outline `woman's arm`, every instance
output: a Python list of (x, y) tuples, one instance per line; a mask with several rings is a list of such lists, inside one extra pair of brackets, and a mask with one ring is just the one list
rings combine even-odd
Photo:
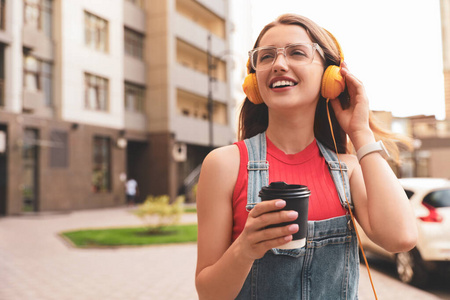
[(232, 195), (238, 175), (239, 165), (239, 149), (235, 146), (227, 146), (213, 151), (207, 156), (203, 164), (197, 191), (198, 237), (198, 252), (196, 276), (196, 287), (200, 299), (234, 299), (238, 294), (250, 270), (254, 260), (263, 256), (267, 250), (286, 243), (292, 239), (292, 234), (299, 229), (294, 226), (287, 226), (280, 228), (264, 229), (266, 225), (284, 222), (295, 219), (296, 215), (290, 215), (286, 212), (268, 212), (279, 209), (285, 205), (284, 201), (278, 200), (262, 202), (255, 206), (249, 214), (244, 230), (233, 244), (231, 240), (233, 223), (232, 206)]
[(417, 239), (417, 229), (414, 214), (412, 208), (406, 195), (397, 178), (384, 158), (379, 153), (373, 153), (364, 157), (359, 164), (355, 156), (352, 156), (348, 164), (352, 165), (353, 170), (350, 179), (351, 192), (353, 201), (355, 206), (355, 214), (359, 223), (368, 237), (374, 242), (385, 249), (391, 252), (400, 252), (407, 251), (415, 246)]
[[(345, 160), (352, 170), (350, 177), (351, 192), (355, 207), (355, 213), (359, 223), (369, 238), (382, 247), (391, 252), (398, 252), (407, 251), (414, 247), (417, 240), (417, 230), (414, 213), (407, 197), (397, 178), (387, 162), (379, 153), (374, 152), (363, 157), (359, 163), (355, 156), (345, 155)], [(369, 126), (369, 109), (368, 100), (362, 83), (350, 73), (344, 64), (340, 72), (345, 77), (350, 99), (350, 108), (343, 110), (338, 101), (332, 101), (336, 116), (342, 128), (349, 136), (356, 150), (367, 144), (375, 142), (375, 137)]]

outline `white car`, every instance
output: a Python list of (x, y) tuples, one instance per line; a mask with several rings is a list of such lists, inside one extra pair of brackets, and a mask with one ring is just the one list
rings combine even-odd
[(418, 286), (425, 286), (431, 273), (435, 271), (448, 269), (450, 265), (450, 180), (437, 178), (404, 178), (399, 180), (410, 200), (416, 216), (419, 235), (416, 247), (410, 251), (395, 254), (386, 251), (369, 240), (362, 230), (359, 230), (360, 237), (365, 251), (393, 260), (396, 264), (399, 278), (403, 282)]

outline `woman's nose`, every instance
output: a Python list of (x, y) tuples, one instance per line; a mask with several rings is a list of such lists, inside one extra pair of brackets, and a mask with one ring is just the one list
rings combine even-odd
[(273, 65), (273, 70), (276, 71), (287, 71), (289, 68), (288, 64), (287, 59), (284, 53), (280, 51), (281, 52), (278, 52), (274, 62)]

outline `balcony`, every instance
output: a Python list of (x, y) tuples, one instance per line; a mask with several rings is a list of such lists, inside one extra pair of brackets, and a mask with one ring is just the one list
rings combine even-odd
[[(177, 115), (173, 122), (173, 129), (176, 135), (177, 141), (194, 144), (201, 145), (209, 145), (209, 121), (178, 115)], [(231, 129), (227, 126), (214, 123), (213, 130), (213, 137), (215, 146), (221, 146), (230, 144), (234, 139), (234, 135)]]
[(213, 12), (217, 15), (224, 19), (225, 19), (227, 11), (226, 2), (225, 0), (195, 0), (199, 3)]
[(144, 85), (146, 84), (146, 76), (147, 78), (146, 71), (145, 62), (142, 61), (133, 57), (126, 55), (124, 55), (124, 77), (126, 81), (135, 82), (133, 83)]
[(44, 93), (41, 91), (37, 91), (39, 90), (33, 91), (23, 90), (23, 109), (29, 111), (33, 111), (33, 112), (44, 106)]
[(125, 26), (133, 29), (134, 30), (141, 32), (145, 32), (146, 28), (146, 24), (145, 22), (146, 18), (145, 11), (135, 4), (132, 3), (128, 1), (124, 1), (124, 22)]
[[(206, 98), (208, 97), (208, 76), (205, 74), (179, 64), (176, 64), (174, 72), (174, 84), (176, 88), (179, 88)], [(213, 100), (224, 103), (228, 103), (229, 96), (227, 91), (227, 87), (226, 83), (219, 81), (215, 81), (212, 86), (212, 90)]]
[[(179, 13), (175, 13), (174, 31), (177, 37), (194, 46), (206, 52), (207, 50), (208, 36), (210, 32), (204, 28), (180, 14)], [(218, 37), (214, 35), (211, 35), (211, 54), (214, 56), (219, 57), (226, 53), (226, 44), (225, 40)]]
[(26, 48), (32, 49), (34, 54), (45, 60), (52, 61), (54, 58), (54, 48), (53, 41), (45, 35), (45, 33), (30, 25), (24, 23), (23, 32), (23, 46)]
[(125, 111), (124, 121), (126, 129), (130, 130), (145, 131), (146, 129), (147, 124), (147, 120), (144, 114), (140, 113), (132, 112)]

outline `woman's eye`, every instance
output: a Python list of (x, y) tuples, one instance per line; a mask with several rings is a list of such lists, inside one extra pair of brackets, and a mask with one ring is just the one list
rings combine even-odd
[(305, 52), (298, 50), (293, 50), (295, 51), (291, 51), (290, 55), (293, 56), (307, 56)]
[(259, 56), (259, 60), (260, 62), (268, 60), (272, 60), (274, 56), (273, 54), (269, 53), (265, 53), (263, 54), (262, 54)]

